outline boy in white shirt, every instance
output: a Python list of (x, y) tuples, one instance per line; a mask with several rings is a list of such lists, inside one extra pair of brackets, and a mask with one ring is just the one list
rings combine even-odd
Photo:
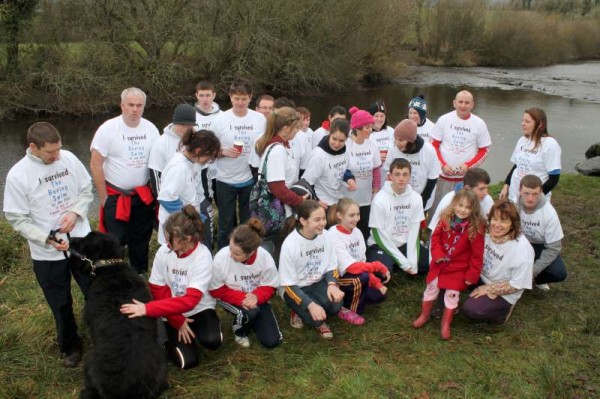
[(543, 181), (535, 175), (526, 175), (520, 183), (518, 206), (523, 234), (527, 237), (535, 252), (535, 261), (533, 267), (533, 277), (538, 288), (546, 290), (550, 288), (546, 284), (563, 281), (567, 276), (566, 268), (560, 254), (562, 247), (561, 241), (564, 236), (560, 221), (554, 208), (542, 192)]
[[(216, 92), (214, 84), (208, 81), (200, 81), (196, 86), (195, 96), (197, 100), (195, 106), (197, 130), (207, 130), (212, 131), (212, 123), (217, 116), (222, 113), (218, 103), (215, 102)], [(208, 167), (207, 177), (203, 176), (203, 185), (208, 189), (205, 189), (205, 196), (212, 202), (213, 197), (216, 201), (215, 193), (216, 181), (216, 172), (217, 168), (216, 163), (211, 163)]]
[(222, 113), (215, 118), (212, 127), (215, 134), (221, 143), (221, 154), (217, 161), (216, 192), (217, 206), (219, 210), (218, 223), (218, 236), (217, 245), (219, 250), (229, 244), (229, 236), (234, 227), (239, 212), (239, 223), (243, 225), (250, 217), (249, 204), (250, 193), (255, 182), (249, 164), (249, 157), (257, 138), (265, 132), (266, 122), (264, 115), (248, 108), (252, 97), (252, 89), (249, 81), (241, 79), (232, 83), (229, 90), (232, 108)]
[(400, 158), (393, 161), (390, 166), (389, 177), (391, 181), (387, 181), (372, 201), (369, 223), (371, 231), (368, 241), (367, 262), (380, 261), (392, 272), (395, 265), (409, 274), (427, 273), (429, 265), (429, 258), (427, 250), (420, 243), (418, 237), (421, 222), (424, 218), (423, 206), (421, 196), (410, 188), (411, 165), (406, 159)]

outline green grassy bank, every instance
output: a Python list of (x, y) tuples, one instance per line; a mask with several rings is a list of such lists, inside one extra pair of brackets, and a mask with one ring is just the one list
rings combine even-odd
[[(231, 317), (221, 312), (225, 342), (217, 352), (202, 352), (202, 363), (197, 369), (182, 371), (170, 366), (168, 398), (216, 398), (233, 397), (264, 398), (280, 397), (371, 398), (590, 398), (600, 396), (600, 323), (598, 287), (600, 283), (600, 204), (600, 179), (564, 174), (551, 200), (559, 212), (565, 234), (562, 252), (570, 274), (564, 283), (552, 285), (550, 292), (534, 290), (524, 294), (508, 323), (500, 327), (472, 323), (459, 314), (453, 324), (453, 338), (449, 343), (439, 340), (439, 321), (434, 321), (421, 330), (414, 331), (409, 324), (418, 313), (424, 284), (422, 277), (411, 278), (397, 273), (391, 282), (388, 301), (366, 311), (367, 324), (359, 327), (350, 326), (336, 319), (331, 324), (335, 336), (332, 341), (324, 341), (313, 331), (291, 329), (283, 303), (276, 297), (274, 304), (284, 336), (284, 343), (275, 350), (264, 350), (251, 336), (251, 349), (241, 349), (233, 341), (230, 325)], [(0, 281), (0, 398), (76, 398), (83, 382), (83, 366), (72, 369), (62, 368), (54, 341), (54, 325), (48, 308), (31, 270), (25, 243), (14, 235), (4, 220), (0, 221), (0, 254), (3, 260)], [(80, 316), (83, 301), (78, 292), (76, 299), (77, 312)]]

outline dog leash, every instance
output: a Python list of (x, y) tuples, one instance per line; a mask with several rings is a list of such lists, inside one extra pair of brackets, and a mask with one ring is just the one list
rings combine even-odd
[[(70, 252), (73, 255), (81, 259), (82, 260), (88, 260), (86, 256), (82, 254), (70, 247), (67, 251), (62, 251), (67, 261), (70, 257), (68, 253)], [(56, 242), (60, 244), (61, 244), (65, 241), (64, 240), (57, 237), (56, 234), (60, 231), (58, 230), (51, 230), (48, 239)], [(70, 234), (66, 233), (67, 238), (70, 242), (71, 239)]]

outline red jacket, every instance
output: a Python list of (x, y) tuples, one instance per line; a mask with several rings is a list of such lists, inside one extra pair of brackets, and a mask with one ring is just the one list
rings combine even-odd
[[(450, 229), (446, 221), (440, 220), (431, 237), (431, 260), (429, 272), (425, 281), (429, 283), (438, 277), (438, 287), (442, 289), (449, 289), (461, 291), (466, 289), (465, 279), (474, 284), (478, 281), (483, 265), (484, 241), (484, 232), (482, 227), (472, 242), (468, 236), (468, 224), (462, 236), (458, 231)], [(452, 247), (450, 255), (447, 249), (444, 249), (444, 244), (450, 245), (458, 235), (460, 237), (457, 242)], [(441, 258), (448, 258), (451, 260), (438, 263), (434, 261)]]

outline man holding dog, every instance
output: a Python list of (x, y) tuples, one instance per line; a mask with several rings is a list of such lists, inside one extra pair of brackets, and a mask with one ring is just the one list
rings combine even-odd
[(83, 237), (91, 230), (86, 214), (93, 199), (91, 178), (82, 163), (69, 151), (61, 150), (61, 137), (56, 128), (48, 122), (37, 122), (30, 126), (27, 132), (27, 141), (29, 145), (23, 158), (11, 168), (7, 176), (4, 195), (4, 211), (6, 219), (17, 232), (28, 240), (35, 275), (49, 305), (56, 323), (58, 345), (64, 358), (64, 366), (75, 367), (81, 359), (82, 344), (73, 312), (71, 290), (71, 274), (86, 295), (89, 278), (76, 270), (71, 270), (67, 258), (70, 237)]
[(159, 137), (158, 129), (149, 121), (142, 117), (146, 101), (146, 94), (141, 90), (132, 86), (121, 93), (121, 106), (122, 114), (103, 123), (96, 132), (91, 144), (91, 153), (90, 168), (100, 203), (99, 230), (113, 234), (117, 237), (122, 245), (127, 245), (131, 264), (139, 274), (147, 273), (148, 265), (149, 243), (152, 234), (155, 217), (155, 200), (149, 184), (150, 176), (148, 166), (148, 161), (151, 147)]

